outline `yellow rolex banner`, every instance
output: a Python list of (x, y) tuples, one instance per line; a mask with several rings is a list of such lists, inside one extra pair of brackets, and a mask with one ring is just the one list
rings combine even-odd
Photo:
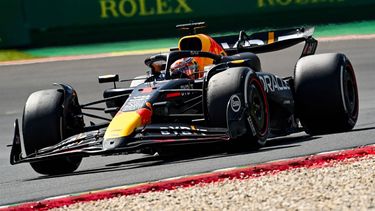
[(209, 27), (206, 33), (257, 28), (297, 26), (298, 25), (353, 21), (375, 18), (375, 1), (371, 0), (237, 0), (233, 1), (225, 0), (206, 1), (198, 0), (71, 0), (1, 0), (0, 5), (0, 48), (19, 46), (33, 46), (111, 41), (117, 41), (163, 37), (174, 37), (180, 34), (175, 30), (174, 25), (193, 21), (205, 21)]

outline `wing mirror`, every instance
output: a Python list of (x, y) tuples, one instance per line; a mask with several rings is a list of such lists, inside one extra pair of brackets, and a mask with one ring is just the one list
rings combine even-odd
[(110, 75), (103, 75), (98, 77), (98, 78), (99, 83), (106, 83), (113, 82), (114, 84), (114, 88), (116, 88), (116, 82), (120, 81), (119, 80), (119, 75), (117, 74), (112, 74)]

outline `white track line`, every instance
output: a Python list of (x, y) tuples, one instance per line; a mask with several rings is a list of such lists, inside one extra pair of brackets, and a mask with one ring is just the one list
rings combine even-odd
[(375, 34), (369, 34), (367, 35), (346, 35), (340, 36), (328, 37), (324, 37), (318, 38), (318, 41), (323, 42), (343, 41), (350, 40), (362, 40), (375, 39)]
[(131, 51), (117, 52), (111, 53), (95, 54), (85, 55), (69, 56), (47, 57), (48, 58), (32, 59), (24, 60), (10, 61), (0, 62), (0, 66), (24, 65), (31, 64), (45, 63), (52, 62), (69, 61), (73, 61), (91, 59), (96, 59), (114, 57), (126, 56), (139, 55), (151, 54), (169, 51), (169, 49), (167, 48), (162, 48), (160, 49), (143, 50), (137, 51)]

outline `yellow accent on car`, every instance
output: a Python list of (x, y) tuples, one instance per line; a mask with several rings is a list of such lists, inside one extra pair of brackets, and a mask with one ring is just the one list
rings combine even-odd
[(268, 44), (271, 44), (275, 42), (275, 32), (269, 32), (268, 35)]
[(235, 64), (239, 64), (244, 63), (245, 60), (233, 60), (235, 61), (231, 61), (231, 63)]
[[(210, 37), (204, 34), (194, 34), (196, 35), (192, 35), (186, 36), (180, 39), (178, 45), (179, 50), (183, 50), (200, 51), (213, 53), (219, 55), (226, 55), (226, 53), (222, 47), (214, 40)], [(198, 63), (199, 71), (202, 72), (204, 71), (204, 67), (213, 64), (213, 59), (202, 57), (195, 57), (195, 59)], [(204, 75), (200, 74), (200, 77)]]
[(105, 133), (104, 137), (104, 141), (108, 139), (119, 138), (128, 136), (138, 127), (142, 125), (141, 122), (141, 117), (137, 112), (133, 111), (134, 112), (125, 112), (117, 114), (112, 120), (109, 125)]

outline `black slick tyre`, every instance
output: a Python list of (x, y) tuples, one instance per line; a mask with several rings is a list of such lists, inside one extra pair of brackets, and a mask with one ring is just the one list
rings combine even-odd
[(209, 120), (211, 125), (219, 127), (227, 127), (227, 119), (226, 112), (233, 95), (237, 94), (244, 97), (244, 105), (246, 108), (245, 112), (246, 124), (246, 132), (247, 133), (233, 141), (242, 146), (246, 145), (246, 149), (257, 149), (265, 145), (268, 136), (269, 124), (269, 110), (266, 93), (261, 82), (255, 73), (250, 68), (244, 67), (238, 67), (234, 68), (231, 68), (225, 71), (218, 73), (210, 78), (207, 90), (207, 107)]
[(355, 126), (358, 116), (359, 105), (357, 84), (353, 67), (349, 60), (345, 55), (337, 53), (331, 53), (329, 54), (323, 54), (308, 56), (300, 59), (296, 65), (295, 74), (295, 91), (296, 113), (307, 133), (311, 135), (349, 131)]
[[(62, 104), (64, 99), (62, 90), (51, 89), (49, 90), (43, 90), (32, 93), (29, 97), (24, 108), (22, 129), (25, 149), (27, 155), (30, 155), (43, 148), (57, 144), (64, 138), (64, 127), (63, 108)], [(64, 157), (50, 160), (34, 162), (30, 163), (32, 168), (38, 173), (46, 175), (55, 175), (59, 174), (70, 173), (76, 170), (81, 162), (82, 158), (80, 157)]]

